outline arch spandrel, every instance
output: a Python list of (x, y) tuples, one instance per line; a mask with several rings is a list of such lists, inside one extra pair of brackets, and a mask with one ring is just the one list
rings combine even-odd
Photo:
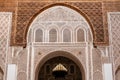
[(74, 10), (82, 15), (86, 20), (89, 24), (92, 32), (93, 34), (93, 41), (94, 45), (108, 45), (109, 42), (105, 40), (108, 40), (108, 36), (107, 38), (108, 33), (106, 31), (108, 30), (105, 30), (107, 26), (103, 26), (103, 21), (102, 2), (57, 2), (59, 3), (53, 2), (48, 2), (50, 3), (46, 2), (18, 2), (18, 7), (17, 14), (18, 12), (17, 19), (18, 19), (17, 22), (17, 26), (13, 26), (12, 30), (14, 30), (11, 32), (14, 32), (14, 35), (11, 36), (11, 46), (26, 46), (27, 42), (27, 36), (29, 32), (29, 28), (34, 19), (42, 12), (45, 10), (46, 10), (54, 6), (64, 6)]
[[(51, 5), (51, 7), (42, 11), (42, 12), (37, 15), (37, 18), (36, 16), (30, 25), (29, 29), (33, 28), (33, 27), (37, 25), (35, 24), (39, 24), (41, 25), (45, 27), (43, 28), (49, 29), (48, 27), (52, 25), (56, 25), (59, 29), (64, 29), (64, 27), (73, 29), (73, 30), (79, 25), (80, 25), (87, 29), (88, 30), (90, 30), (92, 36), (92, 40), (93, 40), (93, 36), (94, 37), (89, 23), (86, 19), (82, 14), (83, 14), (82, 12), (80, 13), (76, 10), (73, 9), (67, 5), (67, 6), (60, 4), (55, 4), (57, 5), (53, 4), (55, 5)], [(41, 26), (36, 26), (39, 27)], [(61, 32), (63, 32), (62, 30)], [(29, 35), (29, 32), (28, 33)]]

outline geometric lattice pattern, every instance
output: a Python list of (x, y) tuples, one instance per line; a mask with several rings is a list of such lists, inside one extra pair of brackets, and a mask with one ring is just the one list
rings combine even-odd
[(9, 32), (10, 34), (9, 30), (11, 29), (11, 25), (12, 15), (10, 12), (0, 12), (0, 56), (4, 62), (5, 60), (5, 59), (7, 52), (9, 41), (10, 38), (8, 37), (10, 36)]
[[(44, 10), (45, 7), (48, 6), (56, 4), (57, 3), (51, 2), (47, 3), (49, 2), (18, 2), (17, 20), (17, 26), (13, 28), (16, 32), (14, 36), (11, 36), (14, 38), (11, 38), (15, 41), (13, 41), (14, 45), (24, 45), (26, 44), (26, 40), (27, 30), (29, 29), (29, 25), (31, 22), (31, 18), (32, 20), (35, 16), (37, 14)], [(106, 37), (105, 36), (103, 24), (103, 19), (102, 14), (103, 16), (102, 9), (102, 3), (100, 2), (67, 2), (62, 4), (63, 5), (70, 5), (83, 12), (89, 19), (93, 27), (92, 26), (93, 30), (93, 34), (95, 35), (94, 38), (94, 43), (98, 44), (100, 43), (102, 44), (103, 42), (105, 45), (105, 42), (104, 42)]]
[(103, 19), (102, 14), (103, 16), (102, 9), (102, 3), (100, 2), (81, 2), (83, 3), (78, 2), (76, 3), (72, 3), (70, 4), (76, 7), (80, 10), (87, 15), (90, 20), (90, 21), (93, 26), (92, 29), (93, 27), (93, 31), (94, 33), (92, 34), (96, 35), (94, 37), (94, 43), (104, 43), (104, 37), (105, 39), (103, 24)]
[(111, 43), (113, 46), (113, 53), (115, 61), (120, 57), (120, 13), (117, 13), (113, 12), (115, 13), (110, 13), (110, 18), (109, 16), (110, 20), (111, 32), (109, 33), (112, 33), (111, 39), (112, 37)]

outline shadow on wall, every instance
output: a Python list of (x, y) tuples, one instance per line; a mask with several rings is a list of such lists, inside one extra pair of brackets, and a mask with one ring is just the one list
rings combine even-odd
[(1, 68), (0, 66), (0, 80), (3, 80), (3, 76), (4, 74), (2, 69)]
[(120, 65), (116, 71), (115, 76), (115, 80), (120, 80)]

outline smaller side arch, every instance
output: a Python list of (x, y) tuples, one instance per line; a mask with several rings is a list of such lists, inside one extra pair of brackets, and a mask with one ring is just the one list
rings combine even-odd
[(85, 42), (86, 41), (86, 37), (85, 30), (81, 28), (78, 28), (76, 31), (76, 42)]
[[(49, 35), (45, 36), (48, 37), (48, 40), (45, 41), (52, 42), (58, 42), (59, 38), (59, 29), (57, 25), (53, 24), (52, 25), (48, 25), (50, 26), (46, 28), (47, 32)], [(51, 31), (51, 32), (52, 33), (54, 40), (56, 35), (56, 40), (54, 41), (50, 41), (50, 32)], [(54, 29), (55, 32), (52, 32), (51, 29), (52, 31)], [(57, 32), (56, 33), (56, 34), (53, 33)]]
[(103, 76), (101, 71), (98, 70), (94, 72), (93, 75), (93, 80), (103, 80)]
[(62, 42), (72, 42), (72, 30), (67, 28), (64, 28), (62, 31)]
[(57, 42), (58, 40), (58, 31), (55, 29), (53, 28), (49, 30), (49, 42)]
[[(35, 35), (37, 30), (40, 29), (41, 29), (43, 33), (43, 38), (45, 35), (45, 29), (43, 25), (37, 24), (35, 26), (29, 29), (29, 33), (27, 35), (27, 43), (34, 42), (35, 42)], [(43, 40), (44, 42), (44, 37)]]
[(18, 80), (26, 80), (27, 79), (26, 75), (27, 76), (26, 72), (22, 71), (20, 71), (17, 75)]
[[(77, 37), (80, 36), (80, 37), (85, 37), (82, 39), (82, 41), (79, 41), (79, 42), (90, 42), (93, 43), (93, 35), (90, 28), (83, 25), (78, 25), (78, 26), (76, 26), (76, 28), (74, 30), (75, 37), (74, 38), (75, 38), (75, 42), (78, 42), (77, 40), (78, 40)], [(78, 32), (78, 30), (82, 30), (83, 31), (83, 35), (81, 36), (81, 33), (79, 33), (79, 35), (77, 35), (78, 33), (77, 32)], [(80, 39), (81, 39), (81, 38)]]
[(43, 42), (44, 38), (44, 33), (42, 29), (40, 28), (39, 28), (35, 30), (34, 35), (34, 41), (37, 42)]

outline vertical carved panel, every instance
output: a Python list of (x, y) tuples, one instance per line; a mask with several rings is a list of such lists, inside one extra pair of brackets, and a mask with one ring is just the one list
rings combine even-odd
[(94, 75), (93, 80), (103, 80), (102, 72), (98, 71), (96, 71), (95, 73), (94, 71), (93, 77)]
[(116, 69), (118, 66), (119, 64), (120, 66), (119, 60), (120, 62), (120, 34), (119, 36), (120, 32), (120, 13), (118, 12), (113, 12), (109, 14), (109, 24), (111, 28), (111, 32), (110, 30), (111, 36), (110, 34), (111, 39), (111, 43), (113, 47), (112, 46), (113, 50), (113, 53), (112, 53), (114, 57), (116, 67), (115, 65)]
[(95, 79), (99, 80), (103, 80), (102, 71), (102, 66), (101, 53), (98, 49), (93, 49), (93, 55), (92, 53), (93, 57), (93, 80), (97, 80)]
[[(13, 13), (5, 12), (0, 12), (0, 62), (1, 64), (0, 65), (4, 66), (6, 61), (5, 57), (6, 59), (7, 50), (8, 52), (9, 39), (10, 33), (9, 35), (10, 31), (9, 31), (11, 28), (12, 14)], [(3, 63), (3, 64), (2, 65), (2, 63)]]
[(27, 76), (27, 68), (30, 68), (28, 67), (27, 66), (28, 62), (27, 61), (27, 55), (28, 57), (27, 52), (26, 50), (23, 50), (19, 53), (18, 58), (17, 62), (18, 61), (17, 63), (19, 64), (17, 64), (18, 66), (18, 70), (17, 73), (18, 71), (17, 76), (18, 80), (26, 80)]
[(16, 80), (27, 80), (27, 77), (26, 72), (19, 72), (17, 76), (18, 76), (18, 79)]
[(27, 67), (27, 58), (26, 60), (27, 56), (26, 53), (21, 53), (21, 54), (18, 59), (18, 64), (19, 62), (18, 67), (18, 71), (22, 71), (20, 70), (25, 71), (26, 71)]
[(25, 41), (23, 41), (27, 39), (25, 37), (26, 33), (25, 35), (26, 32), (25, 32), (29, 23), (29, 22), (34, 15), (48, 3), (41, 3), (43, 4), (34, 2), (29, 2), (25, 3), (21, 2), (19, 3), (18, 4), (18, 9), (17, 20), (17, 24), (15, 36), (15, 44), (21, 45), (25, 45), (24, 44)]
[(91, 24), (92, 22), (93, 27), (91, 28), (95, 29), (92, 31), (95, 33), (93, 33), (95, 36), (94, 40), (96, 44), (99, 44), (99, 42), (103, 42), (100, 44), (104, 43), (105, 36), (104, 33), (103, 19), (102, 14), (103, 16), (102, 9), (102, 3), (100, 2), (84, 2), (80, 3), (78, 2), (76, 3), (70, 3), (73, 5), (83, 12), (83, 14), (84, 12), (86, 16), (87, 15), (90, 20)]
[(93, 57), (93, 71), (96, 72), (98, 70), (102, 71), (102, 64), (101, 60), (102, 62), (101, 58), (101, 54), (99, 50), (97, 49), (93, 49), (93, 55), (92, 53)]
[(117, 68), (116, 74), (115, 75), (115, 79), (118, 80), (120, 79), (120, 69), (117, 69), (119, 65), (120, 65), (120, 61), (119, 63), (120, 59), (120, 41), (119, 43), (120, 39), (120, 34), (119, 36), (120, 32), (120, 12), (113, 12), (109, 14), (109, 22), (111, 29), (110, 33), (111, 33), (110, 37), (111, 39), (111, 43), (113, 47), (112, 48), (113, 52), (112, 50), (113, 53), (112, 53), (114, 57), (115, 64), (114, 68), (115, 66), (115, 71)]

